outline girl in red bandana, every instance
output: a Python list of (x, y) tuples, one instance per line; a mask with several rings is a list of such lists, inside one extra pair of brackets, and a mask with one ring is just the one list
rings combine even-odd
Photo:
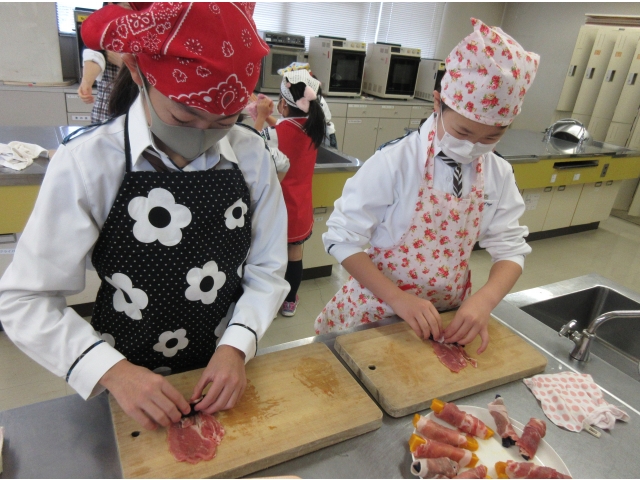
[[(262, 133), (271, 149), (275, 149), (288, 158), (289, 168), (281, 183), (288, 215), (288, 263), (285, 277), (291, 288), (281, 310), (283, 316), (294, 316), (299, 300), (297, 292), (302, 280), (303, 267), (302, 263), (303, 243), (311, 237), (313, 224), (312, 180), (318, 149), (324, 139), (326, 125), (324, 113), (317, 97), (321, 96), (320, 82), (312, 76), (306, 68), (295, 69), (291, 66), (278, 73), (284, 76), (281, 85), (281, 96), (277, 106), (279, 112), (283, 118)], [(269, 99), (261, 99), (258, 104), (255, 128), (261, 130), (271, 111), (271, 103)]]
[[(67, 138), (50, 162), (34, 211), (16, 249), (14, 260), (0, 281), (0, 316), (8, 336), (33, 359), (64, 379), (85, 399), (108, 389), (126, 413), (150, 430), (179, 420), (201, 396), (194, 410), (210, 413), (234, 407), (246, 387), (245, 365), (256, 353), (258, 340), (263, 336), (289, 289), (283, 277), (286, 263), (286, 210), (272, 161), (259, 134), (235, 123), (257, 82), (261, 61), (269, 50), (255, 29), (252, 3), (163, 3), (133, 4), (134, 12), (112, 4), (90, 15), (83, 24), (82, 37), (88, 48), (122, 53), (125, 74), (119, 78), (113, 103), (116, 118)], [(83, 291), (87, 261), (93, 265), (101, 282), (90, 324), (65, 304), (65, 296)], [(188, 401), (160, 374), (197, 369), (204, 369)]]

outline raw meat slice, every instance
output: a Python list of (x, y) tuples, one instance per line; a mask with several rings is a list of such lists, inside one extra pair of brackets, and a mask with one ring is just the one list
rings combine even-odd
[(470, 436), (462, 434), (458, 431), (443, 426), (425, 417), (415, 414), (413, 422), (416, 431), (426, 438), (473, 451), (478, 450), (478, 443), (476, 439)]
[(460, 352), (465, 360), (469, 363), (475, 368), (477, 368), (478, 364), (477, 360), (476, 360), (469, 356), (463, 346), (459, 345), (457, 345)]
[(488, 471), (487, 467), (483, 465), (480, 465), (473, 468), (465, 471), (452, 478), (461, 479), (482, 479), (486, 478)]
[(516, 441), (516, 445), (520, 448), (521, 455), (527, 460), (534, 458), (541, 439), (546, 435), (546, 423), (542, 420), (534, 418), (531, 418), (525, 426), (521, 437)]
[(432, 402), (431, 407), (436, 417), (470, 435), (485, 439), (492, 437), (494, 432), (481, 421), (473, 415), (463, 412), (454, 403), (446, 403), (434, 398)]
[(414, 475), (424, 479), (439, 478), (452, 478), (457, 474), (458, 468), (458, 464), (450, 459), (445, 457), (439, 458), (426, 458), (416, 459), (411, 466), (411, 473)]
[(198, 412), (197, 414), (182, 419), (178, 422), (171, 425), (168, 430), (168, 435), (169, 449), (176, 460), (196, 464), (203, 460), (210, 460), (215, 457), (217, 446), (220, 444), (225, 433), (223, 426), (218, 422), (216, 418), (203, 412)]
[(478, 461), (477, 455), (467, 450), (433, 440), (425, 439), (413, 433), (409, 441), (410, 449), (415, 458), (437, 458), (446, 457), (458, 463), (459, 467), (474, 467)]
[(519, 438), (513, 427), (503, 400), (500, 395), (497, 395), (494, 401), (488, 404), (488, 409), (496, 424), (498, 433), (502, 439), (502, 445), (507, 448), (515, 444)]
[(436, 355), (440, 362), (454, 373), (458, 373), (467, 366), (467, 362), (461, 353), (457, 344), (451, 344), (441, 343), (430, 340), (432, 346)]
[(509, 460), (506, 462), (497, 462), (495, 468), (499, 478), (520, 479), (570, 479), (571, 477), (563, 474), (550, 467), (536, 465), (530, 462), (516, 462)]

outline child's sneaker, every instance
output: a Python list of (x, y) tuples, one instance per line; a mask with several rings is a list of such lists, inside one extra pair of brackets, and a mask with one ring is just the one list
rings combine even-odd
[(287, 317), (291, 317), (294, 316), (299, 302), (299, 298), (297, 294), (295, 302), (290, 302), (284, 301), (282, 307), (282, 315)]

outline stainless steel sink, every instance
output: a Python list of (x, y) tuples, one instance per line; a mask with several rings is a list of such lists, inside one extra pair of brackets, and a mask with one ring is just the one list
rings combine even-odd
[[(553, 296), (533, 302), (516, 301), (518, 307), (531, 316), (557, 332), (571, 320), (577, 320), (576, 330), (581, 331), (589, 326), (592, 320), (604, 313), (617, 310), (640, 310), (640, 296), (622, 292), (607, 286), (600, 285)], [(640, 322), (636, 319), (615, 319), (602, 324), (595, 333), (595, 340), (591, 347), (591, 352), (639, 382), (640, 378), (638, 367), (640, 359)], [(567, 356), (571, 351), (569, 347)]]

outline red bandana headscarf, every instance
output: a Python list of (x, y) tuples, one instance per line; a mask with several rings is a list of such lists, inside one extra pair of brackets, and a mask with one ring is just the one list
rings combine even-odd
[(82, 24), (82, 38), (88, 48), (135, 54), (140, 69), (150, 83), (164, 95), (175, 101), (218, 115), (230, 115), (241, 111), (248, 102), (259, 76), (261, 60), (270, 49), (258, 34), (252, 17), (255, 4), (247, 2), (237, 3), (217, 3), (157, 2), (153, 3), (131, 3), (132, 7), (139, 11), (130, 11), (116, 5), (109, 5), (91, 14)]

